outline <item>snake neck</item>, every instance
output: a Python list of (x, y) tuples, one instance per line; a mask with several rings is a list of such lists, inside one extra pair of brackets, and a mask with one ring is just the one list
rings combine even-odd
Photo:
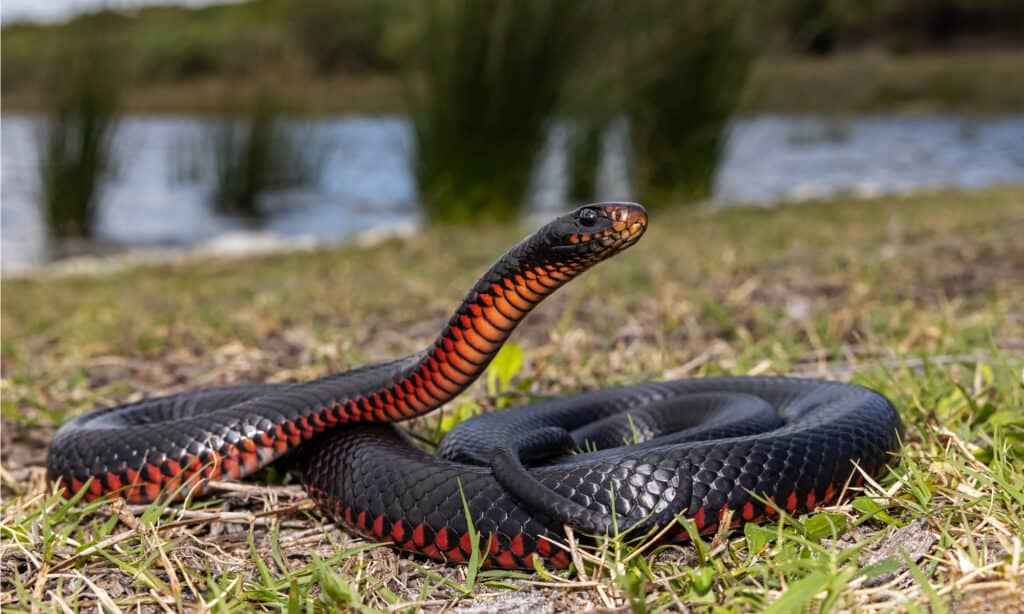
[(532, 263), (522, 260), (516, 250), (512, 250), (480, 278), (461, 303), (435, 341), (425, 350), (402, 361), (407, 363), (390, 385), (348, 405), (349, 420), (372, 421), (391, 421), (415, 417), (431, 411), (459, 395), (482, 373), (518, 324), (538, 303), (581, 272), (570, 265), (555, 263)]
[(572, 232), (576, 223), (574, 215), (556, 219), (513, 247), (482, 276), (465, 297), (433, 344), (420, 353), (384, 366), (392, 375), (369, 392), (346, 402), (334, 420), (390, 422), (419, 416), (439, 407), (462, 392), (483, 372), (522, 319), (546, 297), (594, 265), (632, 245), (643, 233), (647, 220), (645, 211), (637, 205), (611, 203), (606, 217), (615, 221), (593, 232)]

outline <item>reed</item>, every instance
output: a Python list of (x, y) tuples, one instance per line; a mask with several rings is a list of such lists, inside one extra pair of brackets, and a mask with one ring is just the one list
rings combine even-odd
[(686, 202), (707, 197), (711, 190), (714, 172), (718, 165), (729, 121), (739, 105), (757, 47), (749, 27), (757, 20), (752, 5), (738, 0), (688, 0), (684, 2), (656, 0), (639, 5), (637, 15), (639, 30), (634, 32), (627, 79), (630, 84), (634, 182), (640, 199), (652, 205)]
[(596, 121), (581, 119), (576, 122), (570, 141), (570, 146), (568, 172), (568, 198), (571, 203), (582, 203), (601, 199), (597, 192), (597, 177), (603, 149), (603, 138), (605, 125)]
[(110, 144), (117, 125), (122, 80), (120, 71), (119, 40), (116, 35), (96, 29), (70, 29), (58, 48), (52, 49), (47, 72), (44, 104), (45, 111), (39, 130), (38, 163), (43, 209), (50, 233), (59, 238), (82, 238), (91, 236), (103, 176), (111, 167)]
[(240, 115), (228, 115), (207, 123), (207, 139), (212, 158), (214, 184), (213, 197), (214, 206), (222, 213), (238, 216), (256, 222), (264, 218), (266, 214), (262, 201), (267, 192), (278, 189), (305, 187), (315, 180), (322, 161), (322, 148), (309, 132), (289, 122), (272, 96), (265, 92), (257, 96)]
[(427, 219), (438, 224), (515, 219), (521, 211), (536, 159), (546, 137), (546, 130), (559, 103), (562, 87), (587, 36), (591, 7), (582, 0), (433, 0), (426, 5), (421, 42), (423, 64), (417, 75), (420, 79), (407, 88), (414, 131), (412, 162)]

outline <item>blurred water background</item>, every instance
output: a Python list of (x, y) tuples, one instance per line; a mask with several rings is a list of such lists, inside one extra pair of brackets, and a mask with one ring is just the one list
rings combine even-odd
[(595, 200), (638, 199), (653, 209), (670, 206), (764, 206), (834, 197), (878, 197), (942, 189), (972, 190), (1024, 180), (1024, 8), (1009, 0), (897, 0), (877, 6), (838, 1), (644, 0), (634, 3), (591, 0), (251, 0), (201, 7), (105, 5), (81, 15), (47, 13), (48, 23), (17, 22), (3, 12), (3, 111), (0, 130), (0, 272), (27, 272), (56, 258), (143, 249), (175, 251), (201, 244), (219, 250), (287, 249), (418, 230), (428, 224), (508, 222)]
[[(203, 118), (186, 116), (133, 116), (123, 120), (114, 139), (112, 164), (99, 198), (95, 236), (98, 241), (129, 246), (185, 246), (231, 232), (241, 241), (248, 232), (258, 241), (275, 234), (283, 241), (339, 242), (370, 230), (406, 229), (422, 223), (415, 183), (409, 164), (410, 126), (402, 117), (354, 116), (323, 119), (289, 128), (315, 134), (308, 146), (319, 149), (322, 157), (314, 180), (301, 190), (283, 189), (266, 193), (267, 217), (255, 225), (237, 217), (219, 214), (211, 203), (213, 162), (205, 155)], [(844, 118), (766, 115), (738, 119), (731, 125), (723, 158), (715, 175), (711, 200), (720, 205), (762, 205), (846, 194), (865, 197), (941, 188), (978, 189), (994, 185), (1024, 182), (1024, 115), (986, 117), (874, 115)], [(2, 196), (2, 261), (5, 273), (44, 263), (49, 253), (37, 170), (39, 118), (27, 115), (3, 116), (0, 185)], [(528, 198), (531, 211), (557, 210), (569, 206), (566, 175), (568, 130), (563, 126), (552, 129)], [(622, 122), (605, 131), (599, 182), (602, 199), (627, 199), (634, 196), (627, 171), (628, 140), (622, 133), (629, 128)]]

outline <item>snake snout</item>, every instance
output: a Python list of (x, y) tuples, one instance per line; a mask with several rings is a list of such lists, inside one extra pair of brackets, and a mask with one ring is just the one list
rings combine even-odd
[(626, 228), (635, 226), (646, 227), (648, 220), (648, 215), (646, 209), (641, 204), (630, 202), (606, 203), (606, 210), (608, 217), (612, 219), (614, 223), (621, 223)]
[(630, 202), (605, 203), (605, 213), (612, 222), (611, 229), (619, 241), (628, 245), (640, 238), (648, 225), (648, 215), (646, 210), (641, 204)]

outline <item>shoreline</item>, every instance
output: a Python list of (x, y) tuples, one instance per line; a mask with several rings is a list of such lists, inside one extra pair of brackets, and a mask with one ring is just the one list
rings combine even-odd
[[(337, 241), (325, 241), (310, 235), (287, 235), (265, 231), (239, 231), (226, 233), (210, 239), (179, 246), (140, 246), (95, 242), (96, 252), (55, 258), (19, 269), (0, 272), (0, 277), (4, 282), (13, 281), (109, 276), (138, 268), (163, 265), (191, 265), (203, 261), (233, 262), (253, 257), (269, 257), (346, 248), (370, 249), (389, 241), (406, 241), (427, 231), (428, 227), (421, 221), (403, 222), (388, 228), (371, 228)], [(1006, 184), (970, 190), (941, 188), (879, 194), (838, 193), (830, 196), (780, 200), (769, 203), (753, 203), (704, 201), (670, 209), (686, 209), (700, 216), (729, 215), (805, 207), (854, 206), (870, 206), (881, 201), (888, 201), (895, 204), (933, 199), (980, 199), (986, 194), (1024, 194), (1024, 184)], [(520, 223), (526, 227), (542, 224), (553, 212), (549, 210), (539, 210), (525, 213)]]
[(186, 245), (172, 247), (105, 244), (94, 253), (59, 257), (11, 271), (0, 272), (0, 279), (9, 280), (54, 279), (69, 277), (95, 277), (115, 274), (139, 267), (173, 264), (189, 264), (208, 259), (223, 261), (240, 260), (251, 257), (285, 255), (341, 247), (370, 248), (387, 241), (404, 239), (414, 235), (422, 230), (422, 224), (404, 223), (391, 228), (376, 228), (363, 231), (337, 242), (322, 241), (311, 235), (289, 235), (260, 231), (227, 233), (210, 239)]

